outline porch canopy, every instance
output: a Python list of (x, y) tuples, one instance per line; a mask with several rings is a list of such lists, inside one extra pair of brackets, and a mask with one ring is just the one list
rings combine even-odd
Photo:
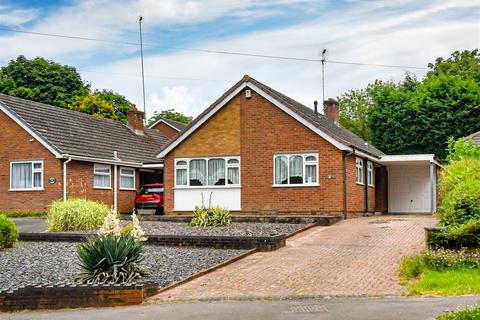
[(381, 157), (380, 163), (387, 167), (388, 191), (388, 213), (432, 213), (436, 210), (437, 198), (437, 172), (440, 165), (435, 159), (433, 154), (418, 154), (416, 155), (386, 155)]

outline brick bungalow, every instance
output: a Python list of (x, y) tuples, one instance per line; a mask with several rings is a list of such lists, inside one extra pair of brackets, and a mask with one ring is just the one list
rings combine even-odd
[(128, 125), (119, 122), (49, 105), (0, 94), (0, 192), (0, 211), (44, 211), (53, 200), (72, 197), (85, 197), (89, 199), (101, 201), (123, 212), (130, 212), (134, 207), (135, 192), (143, 182), (162, 182), (162, 160), (155, 158), (168, 138), (159, 131), (143, 127), (143, 113), (133, 108), (128, 114)]
[(348, 215), (358, 215), (371, 213), (434, 212), (436, 204), (436, 174), (438, 164), (432, 155), (387, 155), (339, 125), (338, 103), (333, 98), (324, 102), (324, 116), (317, 110), (317, 106), (309, 108), (248, 76), (245, 76), (202, 113), (162, 149), (156, 158), (164, 160), (165, 204), (165, 214), (180, 214), (191, 213), (195, 206), (210, 203), (222, 206), (236, 213), (309, 214), (330, 213)]
[(164, 118), (159, 118), (158, 120), (149, 126), (148, 127), (148, 128), (157, 130), (161, 132), (162, 134), (170, 139), (174, 137), (182, 130), (187, 126), (186, 124), (176, 121)]

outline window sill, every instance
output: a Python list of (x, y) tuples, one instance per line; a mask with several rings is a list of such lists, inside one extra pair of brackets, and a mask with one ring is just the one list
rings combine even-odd
[(275, 184), (271, 186), (275, 188), (280, 188), (297, 187), (317, 187), (321, 185), (317, 183), (318, 184), (288, 184), (277, 185)]
[(110, 187), (93, 187), (93, 189), (102, 190), (112, 190), (112, 188)]
[(370, 184), (367, 186), (374, 188), (375, 186), (371, 184)]
[(357, 185), (361, 185), (364, 186), (364, 183), (356, 182)]
[(119, 188), (119, 191), (136, 191), (136, 189), (134, 188)]
[(239, 185), (232, 185), (230, 186), (176, 186), (175, 185), (174, 190), (185, 190), (204, 189), (239, 189), (242, 187)]
[(28, 189), (10, 189), (7, 191), (12, 192), (20, 192), (37, 191), (44, 191), (44, 188), (32, 188)]

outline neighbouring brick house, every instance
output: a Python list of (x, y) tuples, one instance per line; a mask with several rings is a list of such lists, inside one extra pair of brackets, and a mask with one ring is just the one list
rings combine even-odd
[(96, 117), (83, 113), (5, 95), (0, 94), (0, 194), (0, 211), (30, 211), (45, 210), (53, 200), (72, 197), (83, 197), (93, 200), (98, 200), (110, 205), (122, 212), (130, 212), (134, 207), (135, 192), (143, 182), (162, 182), (161, 170), (164, 163), (155, 157), (169, 138), (155, 130), (143, 127), (143, 114), (134, 107), (128, 114), (128, 124), (124, 126), (121, 122)]
[(182, 130), (187, 126), (186, 124), (176, 121), (164, 118), (160, 118), (155, 122), (149, 126), (148, 126), (150, 129), (154, 129), (159, 131), (164, 135), (170, 139), (174, 137)]
[(166, 214), (178, 214), (191, 213), (195, 206), (210, 203), (227, 208), (236, 213), (313, 214), (329, 213), (353, 215), (377, 212), (434, 212), (436, 205), (436, 175), (438, 163), (434, 159), (434, 155), (387, 155), (339, 125), (338, 103), (333, 98), (324, 102), (324, 115), (297, 102), (248, 76), (243, 78), (203, 112), (162, 149), (157, 158), (164, 159), (165, 209)]

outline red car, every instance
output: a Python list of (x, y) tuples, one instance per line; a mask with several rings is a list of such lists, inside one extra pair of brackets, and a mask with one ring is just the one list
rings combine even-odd
[(142, 209), (151, 210), (155, 210), (155, 214), (163, 214), (164, 208), (164, 185), (160, 183), (153, 184), (147, 184), (143, 185), (139, 192), (137, 192), (135, 203), (135, 207), (137, 211)]

